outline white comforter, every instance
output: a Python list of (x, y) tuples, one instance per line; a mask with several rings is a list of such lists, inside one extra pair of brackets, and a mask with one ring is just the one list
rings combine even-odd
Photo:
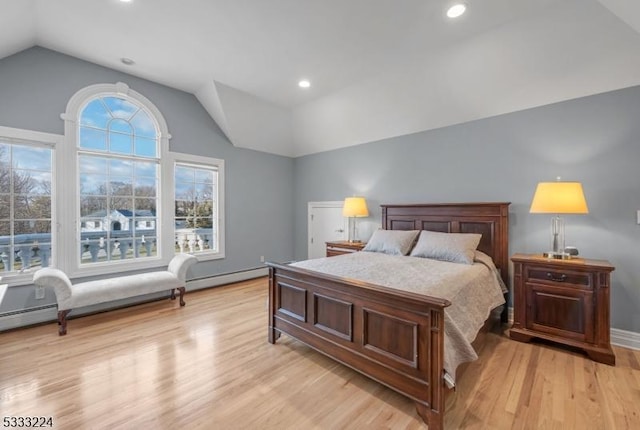
[(445, 346), (444, 369), (455, 382), (455, 371), (459, 364), (477, 359), (477, 354), (471, 345), (492, 309), (504, 303), (503, 292), (504, 288), (494, 264), (488, 256), (479, 252), (476, 253), (476, 263), (472, 265), (439, 261), (424, 258), (397, 256), (371, 252), (358, 252), (339, 256), (295, 262), (291, 265), (315, 271), (368, 282), (387, 287), (447, 299), (452, 303), (445, 310)]

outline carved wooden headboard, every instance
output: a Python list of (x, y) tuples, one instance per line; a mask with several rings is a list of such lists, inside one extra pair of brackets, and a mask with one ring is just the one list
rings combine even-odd
[(385, 230), (425, 230), (452, 233), (478, 233), (483, 235), (477, 249), (492, 257), (506, 285), (508, 285), (508, 207), (510, 203), (501, 202), (497, 203), (456, 203), (432, 204), (381, 205), (382, 211), (382, 225)]

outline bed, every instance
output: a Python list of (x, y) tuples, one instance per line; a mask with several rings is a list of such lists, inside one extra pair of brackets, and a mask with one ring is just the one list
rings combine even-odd
[[(418, 414), (432, 429), (443, 429), (445, 397), (447, 389), (445, 378), (445, 309), (451, 305), (450, 300), (392, 288), (361, 280), (324, 273), (291, 264), (269, 263), (269, 316), (268, 341), (273, 344), (284, 333), (410, 398), (415, 401)], [(386, 230), (422, 230), (450, 233), (471, 233), (482, 234), (477, 250), (491, 257), (505, 285), (508, 281), (508, 203), (459, 203), (446, 204), (382, 205), (382, 228)]]

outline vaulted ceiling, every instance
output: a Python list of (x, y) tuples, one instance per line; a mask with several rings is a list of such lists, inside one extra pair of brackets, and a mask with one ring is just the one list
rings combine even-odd
[[(115, 0), (0, 0), (0, 58), (38, 45), (195, 94), (234, 145), (288, 156), (299, 156), (455, 124), (578, 97), (640, 84), (640, 0), (466, 0), (467, 13), (453, 21), (444, 15), (452, 0), (133, 0), (127, 3)], [(303, 90), (296, 85), (302, 77), (311, 80), (311, 87)], [(135, 65), (123, 65), (121, 58), (134, 59)]]

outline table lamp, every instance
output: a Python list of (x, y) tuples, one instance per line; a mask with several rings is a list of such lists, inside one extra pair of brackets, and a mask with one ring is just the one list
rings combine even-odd
[(344, 202), (343, 209), (343, 216), (349, 218), (349, 225), (348, 242), (355, 243), (361, 242), (357, 238), (355, 217), (367, 217), (369, 214), (365, 198), (363, 197), (347, 197)]
[(588, 213), (588, 209), (581, 183), (577, 182), (562, 182), (559, 177), (557, 182), (542, 182), (538, 184), (530, 208), (530, 213), (551, 213), (556, 214), (551, 221), (551, 235), (552, 251), (542, 253), (544, 257), (556, 259), (570, 259), (571, 255), (565, 252), (564, 219), (560, 217), (560, 214), (584, 214)]

